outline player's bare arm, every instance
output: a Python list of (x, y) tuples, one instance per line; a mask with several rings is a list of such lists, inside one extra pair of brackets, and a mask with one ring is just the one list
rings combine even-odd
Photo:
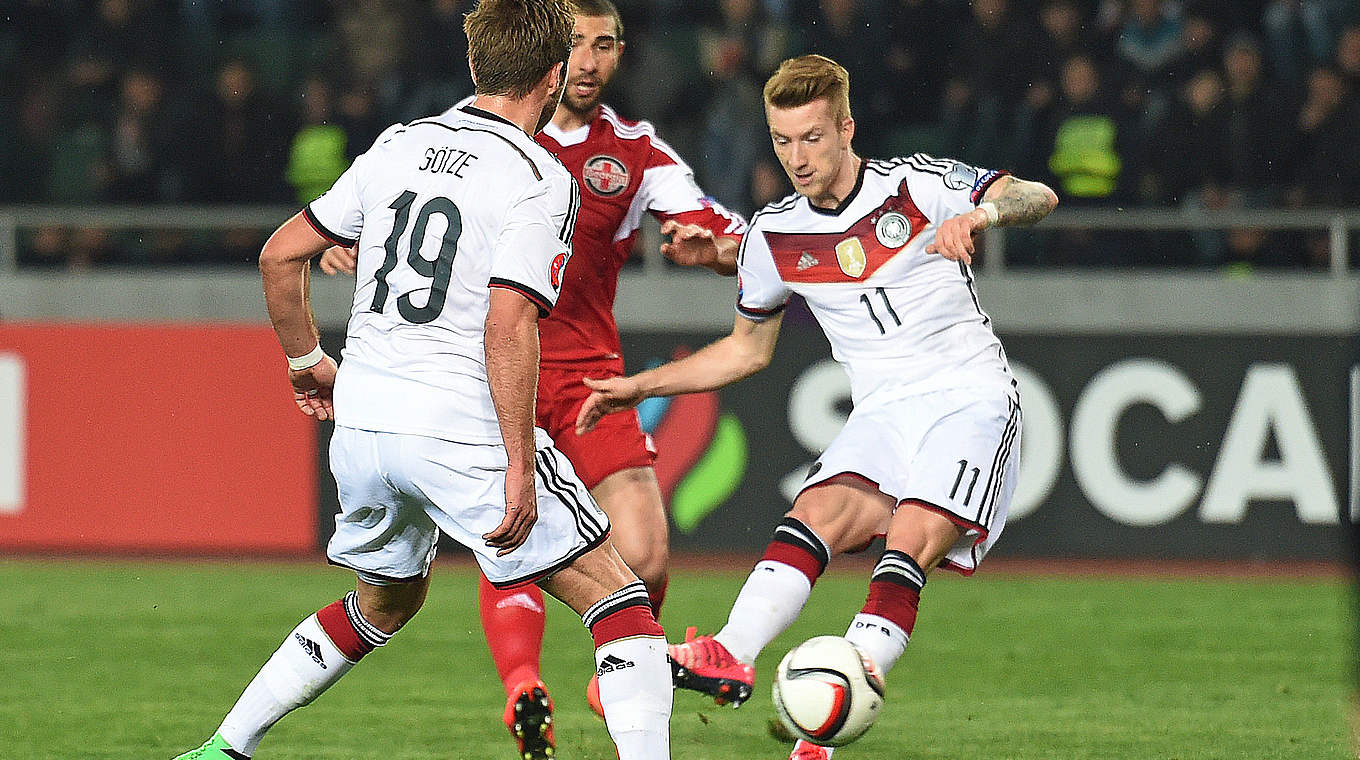
[(926, 253), (937, 253), (948, 259), (971, 265), (975, 250), (974, 236), (992, 226), (1026, 225), (1036, 223), (1054, 210), (1058, 204), (1058, 198), (1052, 190), (1042, 183), (1020, 179), (1007, 175), (995, 181), (984, 193), (981, 204), (974, 210), (940, 222), (935, 239), (926, 249)]
[(660, 252), (676, 263), (685, 266), (703, 266), (725, 276), (736, 274), (736, 261), (740, 238), (727, 235), (717, 235), (710, 229), (694, 224), (684, 224), (672, 219), (664, 222), (661, 227), (661, 234), (670, 236), (670, 241), (661, 244)]
[(585, 377), (584, 382), (593, 392), (583, 404), (576, 423), (577, 435), (587, 434), (604, 415), (632, 408), (648, 397), (667, 396), (716, 390), (750, 376), (767, 366), (772, 358), (782, 319), (781, 314), (759, 323), (738, 315), (731, 334), (685, 357), (635, 375), (597, 380)]
[(320, 269), (324, 274), (332, 276), (341, 274), (354, 275), (357, 270), (357, 254), (355, 248), (348, 248), (336, 245), (326, 249), (323, 253), (319, 263)]
[(534, 471), (534, 412), (539, 360), (538, 307), (516, 292), (502, 288), (491, 288), (484, 340), (487, 375), (492, 397), (508, 458), (505, 482), (506, 514), (501, 524), (483, 537), (488, 546), (498, 549), (498, 557), (508, 554), (525, 542), (537, 517)]
[[(310, 303), (309, 260), (332, 245), (309, 225), (301, 212), (278, 228), (262, 248), (259, 263), (268, 313), (285, 355), (290, 358), (311, 357), (320, 352), (318, 331)], [(290, 361), (289, 378), (294, 390), (294, 398), (301, 411), (320, 420), (333, 419), (332, 393), (337, 367), (330, 357), (322, 353), (311, 363)]]

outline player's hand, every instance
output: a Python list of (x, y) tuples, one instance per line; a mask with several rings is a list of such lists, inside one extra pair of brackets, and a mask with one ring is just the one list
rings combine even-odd
[(987, 228), (987, 213), (980, 209), (975, 209), (963, 214), (947, 219), (940, 224), (937, 230), (935, 239), (924, 251), (929, 254), (939, 254), (952, 261), (959, 261), (971, 266), (973, 255), (975, 251), (974, 236)]
[(498, 549), (497, 556), (503, 556), (515, 550), (526, 542), (537, 519), (536, 490), (532, 466), (511, 466), (506, 471), (505, 488), (506, 513), (501, 523), (492, 531), (482, 536), (487, 546)]
[(576, 422), (576, 435), (583, 435), (591, 431), (602, 417), (606, 415), (635, 407), (646, 397), (636, 380), (630, 377), (614, 377), (601, 379), (583, 378), (584, 384), (593, 391), (583, 404)]
[(294, 390), (294, 401), (303, 413), (322, 421), (334, 419), (333, 404), (333, 390), (338, 366), (331, 357), (324, 355), (318, 364), (303, 370), (289, 370), (289, 378)]
[(672, 219), (664, 222), (661, 227), (661, 234), (670, 236), (670, 241), (661, 243), (660, 252), (676, 263), (685, 266), (713, 266), (719, 259), (719, 251), (714, 233), (710, 230), (696, 224), (682, 224)]
[(354, 275), (357, 270), (357, 256), (355, 248), (347, 248), (337, 245), (329, 248), (324, 251), (320, 260), (320, 269), (324, 274), (333, 276), (340, 274)]

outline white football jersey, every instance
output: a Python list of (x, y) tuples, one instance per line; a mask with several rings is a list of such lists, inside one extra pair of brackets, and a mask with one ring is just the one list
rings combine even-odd
[(863, 161), (855, 188), (836, 210), (814, 207), (806, 197), (795, 194), (767, 206), (754, 216), (738, 256), (738, 313), (756, 322), (782, 311), (792, 292), (803, 296), (829, 340), (834, 358), (848, 371), (856, 404), (876, 389), (891, 388), (897, 393), (919, 393), (938, 389), (1000, 384), (1009, 389), (1015, 386), (1003, 350), (977, 300), (972, 273), (968, 266), (925, 251), (942, 221), (975, 208), (986, 188), (1005, 173), (980, 169), (958, 162), (917, 154), (904, 158)]
[(358, 245), (356, 288), (334, 400), (337, 424), (372, 431), (419, 434), (466, 443), (499, 443), (501, 437), (487, 379), (484, 352), (484, 324), (489, 306), (489, 287), (511, 288), (531, 300), (545, 316), (556, 303), (580, 199), (574, 179), (555, 158), (512, 122), (467, 104), (442, 115), (390, 128), (337, 181), (331, 189), (308, 205), (303, 214), (319, 233), (340, 245)]

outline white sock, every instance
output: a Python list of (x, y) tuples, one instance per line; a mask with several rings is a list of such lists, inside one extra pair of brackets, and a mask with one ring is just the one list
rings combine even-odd
[(756, 564), (734, 603), (727, 624), (713, 637), (737, 659), (751, 665), (763, 649), (796, 620), (809, 597), (812, 585), (805, 574), (789, 565), (769, 560), (762, 560)]
[(354, 663), (344, 658), (321, 628), (314, 613), (299, 624), (269, 659), (250, 683), (217, 730), (234, 750), (252, 756), (264, 734), (283, 716), (295, 709), (307, 705), (353, 667)]
[(665, 640), (657, 637), (637, 636), (608, 642), (596, 650), (597, 674), (599, 678), (599, 695), (609, 733), (617, 748), (620, 760), (656, 760), (669, 757), (669, 724), (672, 708), (673, 690)]
[(900, 626), (881, 616), (862, 613), (856, 613), (844, 637), (864, 649), (885, 677), (903, 653), (909, 641), (909, 636)]

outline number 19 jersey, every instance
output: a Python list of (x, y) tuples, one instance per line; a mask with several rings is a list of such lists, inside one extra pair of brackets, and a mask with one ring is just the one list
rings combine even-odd
[(500, 443), (501, 437), (485, 368), (484, 329), (491, 286), (519, 292), (547, 316), (556, 302), (570, 245), (580, 193), (568, 170), (518, 126), (490, 112), (466, 104), (440, 116), (391, 127), (321, 196), (304, 208), (304, 215), (320, 235), (339, 245), (357, 245), (356, 289), (333, 402), (338, 425), (372, 431), (426, 435), (464, 443)]
[(780, 312), (793, 292), (802, 295), (828, 338), (834, 358), (848, 371), (855, 405), (876, 391), (890, 388), (897, 395), (971, 386), (1003, 386), (1010, 393), (1014, 383), (1002, 348), (978, 302), (971, 272), (966, 265), (924, 252), (942, 221), (975, 208), (988, 186), (1004, 174), (919, 154), (887, 161), (863, 159), (853, 192), (835, 210), (816, 207), (798, 193), (764, 207), (753, 219), (738, 256), (738, 313), (757, 322)]

